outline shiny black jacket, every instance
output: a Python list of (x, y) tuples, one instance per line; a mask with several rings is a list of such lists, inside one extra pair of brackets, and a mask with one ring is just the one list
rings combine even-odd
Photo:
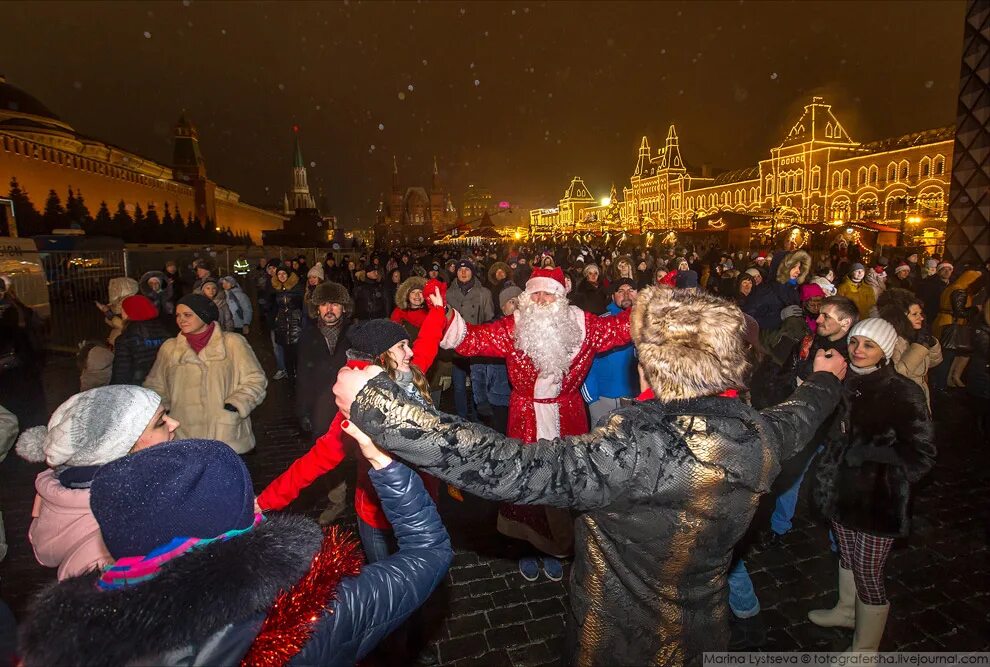
[(114, 356), (110, 384), (123, 384), (142, 385), (156, 358), (159, 349), (166, 340), (174, 336), (159, 319), (144, 321), (129, 321), (124, 330), (114, 343)]
[(575, 509), (575, 559), (571, 576), (570, 665), (617, 665), (678, 664), (699, 661), (704, 651), (725, 651), (728, 643), (728, 572), (733, 548), (749, 526), (760, 495), (766, 493), (779, 469), (779, 462), (802, 447), (837, 403), (842, 386), (832, 374), (813, 374), (784, 404), (759, 413), (738, 399), (715, 397), (669, 402), (645, 401), (615, 411), (590, 434), (525, 445), (486, 428), (417, 404), (383, 374), (377, 376), (358, 394), (349, 418), (384, 448), (458, 488), (492, 500)]
[(276, 342), (281, 345), (293, 345), (298, 343), (302, 331), (303, 321), (303, 290), (298, 287), (287, 290), (274, 290), (270, 297), (273, 301), (274, 313), (274, 329)]
[[(301, 516), (273, 514), (255, 529), (228, 541), (219, 541), (172, 560), (150, 581), (116, 591), (100, 591), (95, 585), (95, 572), (50, 585), (40, 593), (20, 631), (20, 652), (27, 667), (58, 665), (114, 666), (127, 664), (236, 666), (246, 654), (279, 591), (290, 589), (309, 569), (324, 537), (316, 522)], [(444, 577), (452, 559), (451, 541), (419, 476), (398, 462), (369, 474), (398, 540), (399, 552), (382, 561), (364, 566), (358, 576), (343, 578), (314, 627), (313, 634), (288, 665), (353, 666), (420, 606)]]
[(934, 430), (926, 398), (922, 390), (914, 381), (897, 373), (891, 364), (861, 377), (850, 372), (846, 380), (846, 393), (841, 415), (835, 420), (826, 440), (826, 446), (817, 463), (814, 499), (822, 514), (850, 529), (884, 537), (903, 537), (908, 535), (910, 527), (910, 485), (920, 480), (934, 465), (936, 453)]

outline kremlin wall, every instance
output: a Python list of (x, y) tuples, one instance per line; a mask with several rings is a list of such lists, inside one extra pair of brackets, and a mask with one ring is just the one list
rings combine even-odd
[(104, 200), (112, 211), (122, 199), (132, 214), (136, 204), (146, 211), (151, 203), (161, 212), (167, 202), (172, 211), (179, 210), (185, 217), (191, 213), (203, 220), (211, 219), (217, 229), (230, 228), (234, 233), (247, 232), (255, 243), (261, 243), (262, 231), (281, 229), (286, 216), (240, 202), (239, 194), (207, 179), (205, 162), (199, 149), (198, 136), (194, 126), (183, 117), (176, 126), (173, 165), (165, 165), (96, 139), (82, 135), (29, 94), (10, 84), (0, 75), (0, 194), (5, 193), (7, 185), (13, 177), (29, 195), (36, 209), (41, 210), (49, 191), (54, 189), (63, 200), (69, 188), (82, 195), (91, 211), (95, 211)]

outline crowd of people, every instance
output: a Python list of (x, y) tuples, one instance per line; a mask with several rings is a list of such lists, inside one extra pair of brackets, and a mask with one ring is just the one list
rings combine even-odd
[[(81, 391), (40, 421), (21, 395), (0, 394), (1, 457), (16, 439), (19, 455), (47, 467), (39, 475), (30, 541), (39, 564), (56, 569), (57, 581), (39, 593), (20, 629), (19, 655), (25, 664), (355, 664), (384, 639), (408, 662), (429, 660), (407, 641), (421, 605), (443, 579), (453, 554), (436, 502), (442, 492), (459, 501), (466, 492), (500, 503), (496, 529), (522, 547), (517, 569), (524, 580), (564, 578), (563, 560), (572, 558), (570, 656), (576, 664), (694, 663), (706, 651), (759, 647), (763, 640), (760, 604), (739, 545), (771, 550), (791, 528), (803, 480), (837, 552), (838, 600), (833, 608), (806, 611), (815, 625), (851, 629), (851, 650), (878, 651), (889, 611), (883, 571), (894, 540), (909, 535), (912, 491), (936, 463), (932, 408), (950, 391), (983, 403), (990, 397), (988, 266), (960, 266), (904, 248), (871, 259), (837, 244), (827, 252), (671, 247), (629, 250), (571, 245), (459, 249), (411, 248), (346, 256), (331, 252), (311, 267), (305, 258), (262, 258), (241, 282), (206, 259), (191, 264), (187, 281), (174, 262), (140, 277), (111, 279), (108, 303), (97, 305), (108, 326), (106, 340), (83, 342), (78, 357)], [(250, 416), (272, 390), (289, 394), (300, 429), (314, 445), (256, 497), (243, 459), (257, 446)], [(283, 511), (306, 486), (356, 456), (357, 538)], [(7, 281), (0, 292), (0, 379), (36, 374), (39, 355), (29, 313)], [(752, 522), (761, 497), (774, 506), (767, 526)], [(275, 368), (266, 373), (254, 349), (270, 346)], [(976, 409), (977, 429), (987, 432), (987, 411)]]

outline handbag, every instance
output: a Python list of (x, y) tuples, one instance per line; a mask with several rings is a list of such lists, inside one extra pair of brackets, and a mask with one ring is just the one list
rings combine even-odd
[(973, 349), (973, 331), (972, 326), (965, 324), (950, 324), (945, 327), (942, 333), (940, 342), (943, 350), (951, 351), (963, 355), (972, 353)]

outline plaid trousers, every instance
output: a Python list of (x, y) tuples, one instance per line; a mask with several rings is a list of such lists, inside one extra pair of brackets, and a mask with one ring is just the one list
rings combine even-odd
[(839, 545), (840, 567), (853, 570), (858, 598), (863, 602), (870, 605), (879, 605), (886, 604), (887, 600), (883, 577), (885, 563), (894, 542), (894, 538), (880, 537), (849, 529), (833, 520), (831, 524)]

